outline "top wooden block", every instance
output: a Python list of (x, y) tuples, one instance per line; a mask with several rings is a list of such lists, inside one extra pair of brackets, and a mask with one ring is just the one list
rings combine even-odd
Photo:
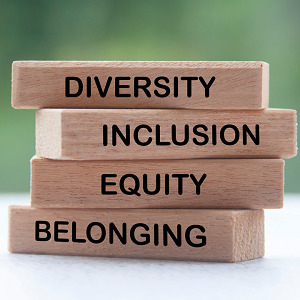
[(98, 61), (94, 62), (62, 61), (15, 61), (12, 67), (12, 107), (17, 108), (177, 108), (200, 109), (259, 109), (268, 107), (269, 97), (269, 64), (262, 62), (147, 62)]

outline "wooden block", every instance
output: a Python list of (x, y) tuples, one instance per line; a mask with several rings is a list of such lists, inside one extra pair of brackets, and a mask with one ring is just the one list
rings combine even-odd
[(31, 161), (31, 206), (43, 208), (224, 208), (239, 209), (243, 208), (252, 209), (283, 208), (284, 161), (280, 159), (206, 159), (172, 160), (99, 161), (75, 161), (53, 160), (34, 157)]
[(271, 109), (247, 111), (181, 110), (140, 110), (104, 109), (45, 109), (37, 111), (36, 117), (36, 152), (37, 156), (54, 159), (96, 160), (161, 159), (212, 158), (287, 158), (295, 156), (297, 152), (296, 139), (296, 111)]
[(15, 61), (12, 67), (12, 106), (16, 108), (178, 108), (201, 109), (258, 109), (268, 107), (269, 95), (269, 64), (262, 62), (130, 62), (105, 61), (91, 62), (62, 61)]
[(39, 209), (26, 206), (11, 206), (9, 210), (10, 218), (9, 227), (9, 251), (15, 253), (74, 255), (164, 259), (233, 262), (262, 257), (264, 253), (264, 210), (202, 210), (195, 209), (191, 210), (183, 209), (178, 210), (172, 209), (125, 209), (121, 210), (107, 209)]

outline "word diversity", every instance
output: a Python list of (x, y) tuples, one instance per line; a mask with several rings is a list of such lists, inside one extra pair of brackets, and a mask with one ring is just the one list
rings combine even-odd
[[(181, 77), (179, 80), (177, 76), (173, 78), (173, 89), (172, 91), (173, 97), (177, 98), (179, 94), (178, 91), (179, 87), (178, 80), (186, 81), (186, 85), (185, 89), (187, 98), (192, 98), (192, 89), (193, 81), (197, 81), (199, 80), (203, 87), (205, 92), (204, 93), (206, 98), (210, 97), (209, 96), (209, 90), (216, 77), (212, 76), (207, 84), (204, 79), (201, 75), (200, 77)], [(65, 97), (77, 97), (81, 95), (83, 91), (83, 83), (81, 79), (77, 77), (65, 77)], [(151, 94), (148, 88), (150, 87), (151, 83), (151, 79), (148, 77), (133, 77), (133, 93), (135, 98), (140, 97), (139, 92), (141, 91), (149, 98), (151, 98)], [(171, 90), (167, 84), (171, 81), (167, 77), (161, 76), (154, 79), (154, 86), (163, 90), (163, 93), (156, 89), (154, 90), (154, 94), (156, 97), (163, 98), (170, 96)], [(114, 80), (115, 82), (114, 97), (132, 97), (131, 93), (122, 93), (120, 89), (129, 89), (131, 85), (123, 83), (131, 81), (131, 77), (115, 77)], [(107, 79), (106, 78), (104, 88), (101, 84), (99, 78), (95, 75), (94, 80), (100, 97), (105, 98), (111, 85), (112, 78), (110, 75)], [(89, 99), (91, 96), (92, 86), (92, 82), (91, 77), (86, 77), (86, 95)], [(75, 93), (71, 93), (71, 82), (74, 81), (78, 84), (78, 88)]]
[(264, 255), (264, 209), (282, 208), (284, 187), (284, 159), (297, 155), (296, 136), (296, 111), (268, 109), (269, 95), (269, 65), (262, 62), (69, 62), (18, 61), (13, 63), (12, 76), (12, 107), (38, 109), (36, 115), (36, 154), (31, 161), (31, 201), (30, 206), (10, 206), (9, 250), (13, 253), (54, 254), (231, 262), (258, 258)]

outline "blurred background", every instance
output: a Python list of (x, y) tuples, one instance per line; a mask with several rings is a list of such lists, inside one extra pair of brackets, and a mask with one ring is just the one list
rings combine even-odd
[[(300, 110), (300, 0), (255, 0), (249, 1), (227, 0), (204, 1), (198, 0), (154, 0), (150, 1), (94, 0), (77, 1), (65, 0), (38, 1), (28, 0), (0, 0), (0, 192), (30, 192), (30, 158), (35, 154), (35, 110), (16, 110), (11, 107), (11, 63), (15, 60), (191, 60), (264, 61), (270, 63), (270, 108), (287, 108)], [(300, 192), (300, 156), (286, 161), (285, 192)]]

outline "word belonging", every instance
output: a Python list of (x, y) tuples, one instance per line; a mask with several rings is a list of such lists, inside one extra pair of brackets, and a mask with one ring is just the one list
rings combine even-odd
[[(159, 245), (160, 241), (159, 237), (162, 236), (162, 244), (167, 247), (169, 243), (169, 236), (177, 247), (182, 247), (182, 227), (179, 223), (176, 227), (176, 234), (173, 232), (168, 224), (163, 224), (161, 229), (158, 224), (154, 224), (150, 233), (144, 233), (149, 231), (150, 229), (148, 225), (143, 223), (138, 223), (134, 224), (128, 228), (126, 223), (122, 223), (122, 234), (114, 223), (109, 223), (108, 229), (101, 222), (92, 222), (86, 227), (85, 234), (86, 238), (77, 238), (77, 223), (73, 220), (71, 227), (71, 239), (73, 243), (86, 243), (88, 241), (94, 244), (100, 244), (108, 237), (109, 244), (114, 244), (115, 241), (114, 236), (124, 245), (128, 243), (127, 232), (129, 230), (129, 237), (132, 243), (136, 245), (146, 245), (152, 242), (155, 246)], [(189, 225), (184, 232), (184, 239), (189, 246), (194, 247), (202, 247), (206, 245), (206, 236), (200, 235), (194, 236), (196, 230), (205, 233), (205, 228), (200, 225)], [(52, 236), (50, 229), (50, 223), (47, 221), (40, 220), (35, 222), (35, 241), (50, 241)], [(69, 221), (55, 221), (53, 228), (53, 240), (56, 242), (70, 242), (70, 239), (60, 235), (66, 234), (70, 231), (66, 227), (62, 228), (62, 226), (69, 226)], [(136, 236), (136, 231), (140, 231), (143, 230), (144, 232), (139, 234), (139, 237)], [(44, 228), (40, 228), (42, 224)], [(197, 239), (199, 243), (195, 243)], [(92, 235), (92, 229), (94, 233)]]

